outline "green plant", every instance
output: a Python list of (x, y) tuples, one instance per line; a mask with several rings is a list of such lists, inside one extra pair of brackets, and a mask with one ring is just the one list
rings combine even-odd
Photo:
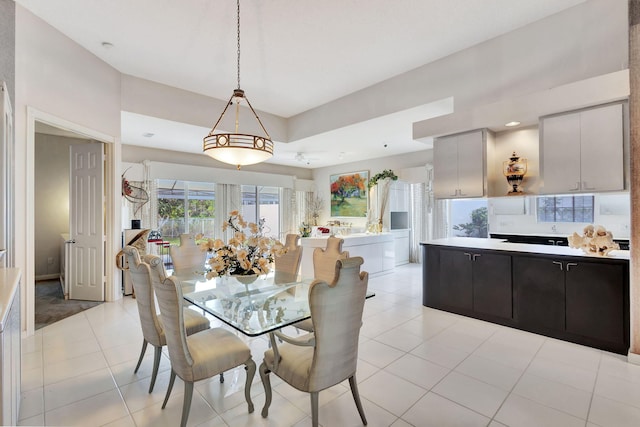
[(379, 180), (387, 179), (388, 178), (394, 181), (398, 179), (398, 177), (393, 171), (389, 169), (390, 170), (382, 170), (384, 171), (378, 173), (371, 178), (370, 179), (368, 183), (368, 188), (372, 188), (373, 187), (377, 184)]
[(486, 207), (482, 207), (474, 210), (471, 213), (471, 223), (458, 224), (453, 226), (453, 230), (464, 232), (465, 237), (487, 237), (488, 231), (488, 211)]

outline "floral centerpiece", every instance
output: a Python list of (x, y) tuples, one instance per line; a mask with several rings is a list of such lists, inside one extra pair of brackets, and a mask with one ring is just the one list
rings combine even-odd
[(213, 253), (207, 262), (211, 270), (207, 272), (207, 279), (224, 275), (247, 276), (267, 274), (270, 270), (275, 256), (280, 256), (286, 252), (284, 245), (276, 239), (264, 236), (263, 231), (265, 219), (260, 219), (258, 223), (246, 222), (240, 213), (236, 210), (229, 213), (229, 217), (222, 227), (223, 233), (229, 229), (233, 230), (233, 235), (226, 244), (222, 239), (203, 238), (197, 235), (197, 240), (203, 240), (200, 244), (201, 249)]

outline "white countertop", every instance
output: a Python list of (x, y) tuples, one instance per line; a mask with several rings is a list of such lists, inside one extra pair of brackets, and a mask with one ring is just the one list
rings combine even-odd
[[(567, 238), (568, 236), (567, 234), (557, 233), (525, 233), (503, 232), (490, 232), (489, 234), (495, 235), (508, 236), (513, 236), (536, 237), (541, 237), (556, 238), (554, 237), (563, 238)], [(629, 240), (629, 236), (622, 236), (624, 237), (617, 236), (613, 236), (613, 240), (621, 240), (625, 241)], [(575, 231), (579, 234), (581, 234), (581, 231), (577, 230)]]
[(0, 268), (0, 332), (4, 331), (11, 304), (18, 289), (21, 275), (19, 268)]
[[(356, 233), (348, 235), (336, 235), (335, 237), (344, 239), (344, 246), (358, 245), (363, 244), (375, 243), (383, 241), (389, 241), (393, 240), (394, 236), (392, 233), (386, 232), (381, 233), (372, 234), (360, 233)], [(302, 246), (314, 246), (319, 244), (326, 245), (326, 241), (330, 235), (320, 237), (305, 237), (301, 238), (301, 242)]]
[(579, 249), (571, 248), (567, 246), (560, 246), (518, 243), (509, 243), (501, 239), (477, 238), (456, 237), (452, 238), (440, 239), (435, 239), (424, 242), (421, 244), (429, 244), (446, 246), (508, 251), (555, 255), (572, 256), (583, 256), (593, 258), (606, 258), (630, 260), (630, 255), (628, 250), (620, 250), (612, 251), (609, 255), (605, 257), (594, 255), (589, 255)]

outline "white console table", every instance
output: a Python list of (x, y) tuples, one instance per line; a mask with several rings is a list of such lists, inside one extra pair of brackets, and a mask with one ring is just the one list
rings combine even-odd
[[(359, 256), (364, 259), (364, 263), (361, 267), (361, 271), (367, 271), (370, 276), (385, 274), (390, 272), (395, 268), (394, 236), (390, 233), (381, 233), (379, 234), (356, 234), (344, 236), (338, 236), (344, 239), (343, 247), (343, 251), (348, 251), (350, 257)], [(301, 271), (302, 277), (313, 277), (313, 253), (316, 248), (326, 248), (327, 237), (307, 237), (301, 239), (301, 243), (303, 250), (301, 264)]]

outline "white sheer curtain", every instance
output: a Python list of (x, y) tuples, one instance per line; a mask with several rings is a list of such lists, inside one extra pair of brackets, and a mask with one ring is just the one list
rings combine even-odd
[(422, 259), (422, 250), (420, 243), (434, 238), (434, 222), (435, 218), (434, 211), (434, 198), (432, 188), (432, 165), (426, 165), (426, 180), (422, 183), (412, 183), (410, 196), (411, 210), (410, 250), (409, 257), (411, 263), (421, 263)]
[(297, 222), (297, 212), (296, 194), (297, 192), (290, 188), (281, 188), (280, 205), (281, 209), (280, 220), (280, 228), (281, 232), (279, 237), (284, 243), (284, 239), (287, 234), (299, 234), (299, 225)]
[(215, 238), (220, 238), (226, 242), (231, 235), (229, 230), (225, 233), (222, 232), (222, 225), (228, 218), (229, 213), (234, 210), (241, 211), (241, 186), (236, 184), (216, 184), (215, 191), (215, 197), (216, 201), (215, 206), (214, 228)]
[(409, 261), (413, 263), (421, 263), (421, 248), (420, 243), (429, 240), (431, 237), (432, 208), (431, 210), (431, 194), (426, 183), (412, 183), (411, 188), (410, 200), (411, 202), (411, 223), (410, 244)]

